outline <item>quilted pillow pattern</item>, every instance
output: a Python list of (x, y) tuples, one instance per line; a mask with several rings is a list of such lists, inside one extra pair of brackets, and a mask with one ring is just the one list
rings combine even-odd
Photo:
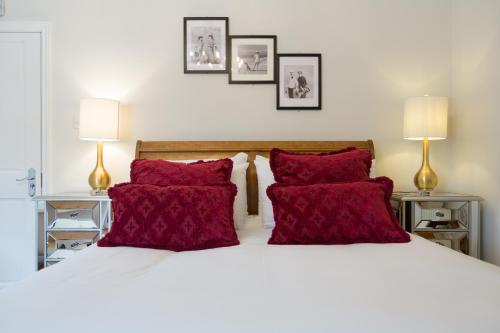
[(270, 165), (276, 182), (287, 184), (311, 184), (360, 181), (368, 179), (372, 162), (371, 153), (367, 150), (362, 150), (354, 148), (349, 148), (329, 153), (313, 154), (308, 154), (288, 152), (275, 148), (270, 152)]
[(198, 186), (211, 185), (226, 185), (230, 184), (233, 163), (231, 159), (227, 158), (213, 161), (200, 161), (188, 164), (184, 163), (179, 163), (163, 160), (134, 160), (131, 165), (131, 183), (146, 184), (161, 186), (167, 186), (190, 185)]
[(294, 185), (273, 184), (266, 191), (273, 205), (276, 224), (268, 244), (341, 244), (364, 243), (398, 243), (409, 242), (409, 236), (399, 225), (390, 203), (393, 187), (392, 179), (381, 177), (371, 180), (350, 183), (320, 184), (298, 186)]
[(222, 186), (176, 186), (162, 187), (151, 185), (125, 183), (109, 188), (108, 193), (112, 201), (114, 220), (110, 232), (98, 241), (98, 246), (106, 247), (123, 246), (160, 249), (179, 251), (197, 250), (238, 245), (239, 243), (233, 222), (233, 204), (237, 189), (234, 184)]

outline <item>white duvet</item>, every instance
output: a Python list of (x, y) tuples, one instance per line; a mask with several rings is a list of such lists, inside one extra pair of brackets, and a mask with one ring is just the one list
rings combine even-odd
[(417, 237), (407, 244), (366, 244), (331, 246), (272, 246), (266, 244), (270, 232), (253, 221), (239, 234), (241, 246), (201, 251), (177, 253), (167, 251), (131, 248), (105, 248), (91, 247), (57, 265), (47, 268), (13, 287), (0, 291), (0, 333), (18, 332), (94, 332), (133, 333), (152, 332), (306, 332), (379, 333), (400, 332), (500, 332), (500, 268), (460, 254)]

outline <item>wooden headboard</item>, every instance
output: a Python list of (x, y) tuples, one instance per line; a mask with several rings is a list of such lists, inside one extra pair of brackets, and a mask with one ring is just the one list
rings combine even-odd
[(230, 157), (239, 152), (244, 152), (249, 155), (248, 159), (250, 164), (247, 173), (248, 210), (249, 214), (258, 214), (258, 190), (256, 170), (253, 161), (256, 155), (268, 157), (272, 148), (279, 148), (290, 151), (299, 152), (311, 152), (315, 153), (333, 151), (349, 147), (354, 147), (369, 150), (375, 159), (374, 146), (372, 140), (362, 141), (141, 141), (137, 141), (135, 159), (154, 159), (177, 160), (205, 159)]

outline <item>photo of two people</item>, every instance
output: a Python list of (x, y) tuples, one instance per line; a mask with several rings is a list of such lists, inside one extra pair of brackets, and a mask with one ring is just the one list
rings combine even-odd
[(277, 87), (277, 110), (321, 110), (321, 54), (313, 53), (302, 54), (300, 53), (291, 53), (287, 54), (278, 54), (278, 69), (279, 77)]
[(191, 57), (191, 63), (199, 65), (202, 64), (219, 64), (222, 62), (221, 55), (221, 51), (219, 46), (221, 38), (220, 39), (221, 33), (220, 28), (216, 27), (197, 27), (192, 29), (192, 34), (191, 38), (192, 40), (193, 50), (190, 55)]
[(299, 98), (313, 98), (312, 80), (314, 68), (314, 66), (285, 66), (286, 79), (285, 80), (285, 97), (290, 99)]
[(184, 73), (208, 73), (212, 74), (221, 73), (226, 73), (227, 57), (227, 48), (229, 19), (226, 17), (184, 17)]

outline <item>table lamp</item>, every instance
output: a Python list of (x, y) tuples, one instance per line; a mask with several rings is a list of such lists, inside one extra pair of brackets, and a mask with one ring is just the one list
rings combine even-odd
[(448, 98), (439, 96), (426, 96), (408, 98), (405, 103), (404, 112), (404, 138), (408, 140), (423, 140), (423, 156), (422, 165), (414, 177), (414, 183), (418, 190), (424, 195), (428, 195), (438, 185), (438, 177), (429, 165), (429, 140), (441, 140), (446, 139), (447, 133)]
[(111, 179), (109, 173), (105, 170), (103, 162), (103, 141), (118, 141), (119, 123), (119, 102), (114, 100), (106, 99), (88, 98), (90, 99), (82, 99), (80, 103), (79, 134), (81, 140), (97, 141), (97, 161), (94, 169), (89, 176), (88, 180), (94, 194), (103, 194), (109, 186)]

